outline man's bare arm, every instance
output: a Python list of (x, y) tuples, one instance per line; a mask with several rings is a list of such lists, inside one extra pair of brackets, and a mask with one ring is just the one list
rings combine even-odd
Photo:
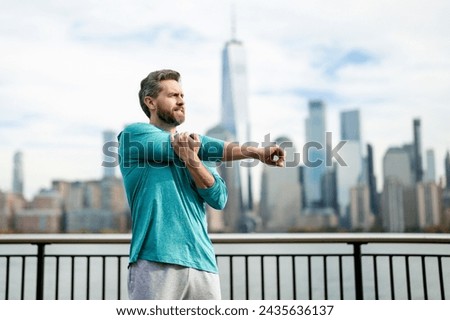
[(283, 167), (285, 159), (285, 153), (283, 149), (277, 145), (274, 145), (266, 147), (257, 147), (244, 144), (240, 145), (236, 143), (230, 142), (225, 142), (224, 148), (224, 152), (222, 161), (230, 161), (246, 159), (256, 159), (268, 165)]

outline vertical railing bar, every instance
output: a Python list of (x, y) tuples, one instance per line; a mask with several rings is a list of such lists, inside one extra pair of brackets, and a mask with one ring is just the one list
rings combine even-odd
[(281, 283), (280, 276), (280, 257), (278, 254), (276, 257), (276, 269), (277, 287), (277, 300), (281, 300), (281, 290), (280, 285), (281, 287), (280, 281)]
[(395, 300), (395, 288), (394, 283), (393, 266), (393, 255), (389, 255), (389, 270), (390, 280), (391, 296), (391, 300)]
[(86, 299), (89, 300), (90, 300), (90, 256), (87, 256), (87, 264), (86, 269), (87, 267), (86, 274)]
[(292, 258), (292, 262), (293, 278), (293, 299), (296, 300), (297, 300), (296, 279), (296, 265), (295, 258), (296, 258), (293, 254)]
[(118, 268), (117, 273), (118, 271), (118, 278), (117, 276), (118, 286), (117, 288), (118, 292), (117, 299), (120, 300), (121, 300), (121, 261), (120, 256), (117, 256), (117, 260)]
[(363, 285), (362, 266), (361, 245), (364, 243), (348, 243), (352, 245), (353, 245), (353, 257), (354, 261), (355, 291), (356, 300), (363, 300)]
[(250, 299), (249, 298), (249, 276), (248, 259), (248, 255), (246, 255), (245, 258), (245, 284), (246, 296), (246, 300)]
[(22, 256), (22, 264), (21, 281), (21, 300), (24, 300), (25, 288), (25, 274), (26, 264), (26, 260), (25, 256)]
[(36, 279), (36, 299), (39, 300), (43, 300), (44, 292), (44, 278), (45, 256), (45, 249), (46, 243), (38, 243), (37, 246), (37, 265), (36, 270), (37, 274)]
[(261, 284), (262, 300), (265, 300), (265, 285), (264, 268), (264, 257), (265, 256), (261, 255)]
[(5, 292), (5, 300), (9, 300), (9, 289), (10, 271), (10, 258), (8, 255), (6, 258), (6, 275)]
[(424, 298), (426, 300), (428, 300), (428, 293), (427, 282), (426, 269), (425, 256), (423, 256), (421, 257), (422, 263), (422, 272), (423, 280)]
[(437, 256), (438, 262), (439, 278), (440, 288), (441, 296), (441, 300), (446, 300), (445, 296), (444, 283), (443, 275), (442, 264), (442, 258), (440, 255), (438, 258)]
[(102, 256), (102, 300), (105, 300), (106, 294), (106, 257), (104, 256)]
[(71, 275), (71, 300), (74, 300), (75, 280), (75, 257), (73, 256), (71, 256), (71, 271), (70, 269)]
[(233, 274), (233, 257), (231, 254), (229, 257), (229, 263), (230, 277), (229, 281), (230, 287), (230, 300), (233, 300), (234, 298), (234, 294), (233, 279), (234, 275)]
[(327, 255), (324, 255), (323, 258), (323, 264), (324, 286), (325, 296), (325, 300), (328, 300), (328, 287), (327, 270)]
[(410, 267), (409, 260), (410, 256), (406, 255), (405, 256), (405, 261), (406, 275), (406, 279), (408, 301), (412, 299), (411, 285), (410, 274)]
[(58, 256), (56, 256), (56, 264), (55, 269), (56, 267), (55, 284), (55, 300), (58, 300), (59, 298), (59, 275), (60, 257)]
[(312, 300), (312, 276), (311, 259), (311, 255), (308, 255), (308, 284), (309, 296), (309, 300)]
[(377, 260), (378, 256), (376, 255), (373, 256), (374, 275), (374, 282), (375, 296), (375, 300), (379, 300), (379, 293), (378, 276), (378, 267)]
[(343, 300), (344, 298), (344, 289), (343, 272), (343, 267), (342, 262), (343, 264), (343, 259), (342, 255), (339, 255), (339, 276), (340, 294), (340, 299)]

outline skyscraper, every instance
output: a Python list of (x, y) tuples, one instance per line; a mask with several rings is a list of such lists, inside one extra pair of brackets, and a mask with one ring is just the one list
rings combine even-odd
[(430, 182), (426, 183), (421, 183), (417, 184), (416, 189), (416, 199), (418, 207), (418, 218), (419, 226), (422, 230), (425, 228), (439, 225), (440, 221), (441, 207), (439, 191), (439, 188), (435, 182)]
[(397, 147), (392, 147), (387, 150), (383, 159), (383, 176), (384, 184), (382, 196), (382, 200), (383, 226), (385, 231), (390, 232), (403, 232), (407, 229), (413, 229), (417, 224), (417, 206), (412, 195), (414, 191), (414, 173), (411, 167), (411, 155), (409, 146), (401, 148)]
[[(228, 192), (228, 200), (224, 209), (220, 212), (208, 206), (208, 227), (210, 231), (219, 232), (239, 232), (242, 228), (241, 224), (244, 218), (242, 210), (241, 195), (239, 175), (239, 168), (232, 162), (227, 163), (222, 163), (217, 169), (220, 175), (226, 183)], [(230, 141), (234, 139), (233, 135), (226, 130), (220, 124), (206, 131), (206, 135), (208, 136), (226, 141)]]
[(429, 148), (426, 152), (426, 168), (424, 180), (426, 182), (434, 182), (436, 181), (435, 162), (435, 157), (434, 150), (430, 149)]
[(328, 208), (332, 208), (336, 214), (339, 212), (339, 206), (337, 197), (338, 195), (337, 188), (337, 163), (334, 163), (333, 166), (327, 167), (326, 168), (325, 172), (322, 177), (321, 181), (322, 193), (322, 201), (323, 207)]
[(350, 111), (345, 111), (341, 113), (341, 140), (346, 142), (343, 146), (340, 152), (341, 156), (348, 166), (337, 166), (337, 184), (339, 209), (340, 216), (345, 220), (342, 222), (348, 222), (349, 215), (350, 193), (351, 189), (357, 186), (362, 172), (362, 154), (360, 136), (360, 121), (359, 110), (354, 110)]
[(446, 186), (444, 190), (443, 191), (442, 199), (443, 211), (443, 224), (448, 227), (450, 228), (450, 152), (448, 151), (447, 151), (444, 164), (444, 169), (446, 182)]
[(360, 126), (360, 115), (359, 110), (353, 110), (349, 111), (345, 111), (340, 114), (341, 118), (341, 123), (340, 121), (341, 129), (341, 139), (344, 140), (357, 141), (361, 141)]
[(107, 130), (103, 132), (103, 143), (104, 141), (103, 150), (104, 161), (103, 178), (110, 178), (115, 176), (115, 171), (116, 165), (114, 162), (115, 158), (111, 155), (116, 154), (117, 156), (117, 134), (113, 131)]
[(413, 161), (414, 173), (415, 182), (421, 182), (423, 179), (423, 169), (422, 158), (421, 135), (421, 123), (420, 119), (414, 119), (413, 122), (413, 129), (414, 141), (413, 145), (414, 157)]
[(240, 143), (248, 142), (250, 135), (250, 126), (248, 110), (247, 68), (246, 67), (245, 50), (241, 41), (233, 39), (226, 43), (222, 53), (222, 112), (221, 123), (224, 128), (235, 136)]
[(368, 182), (370, 197), (370, 205), (372, 213), (377, 217), (379, 213), (379, 206), (378, 199), (377, 184), (376, 177), (374, 171), (373, 148), (371, 144), (367, 144), (367, 162), (368, 178)]
[(450, 153), (448, 150), (446, 155), (445, 162), (445, 169), (446, 185), (446, 189), (449, 190), (450, 190)]
[(353, 230), (361, 230), (368, 231), (372, 227), (374, 220), (372, 212), (370, 206), (370, 191), (368, 185), (364, 184), (360, 184), (355, 186), (350, 189), (350, 202), (349, 207), (350, 219), (351, 225)]
[[(247, 73), (245, 53), (244, 47), (241, 41), (236, 40), (233, 35), (232, 39), (226, 43), (222, 53), (222, 109), (221, 126), (232, 135), (234, 140), (242, 144), (250, 141), (250, 126), (248, 110), (248, 104)], [(240, 193), (241, 211), (244, 215), (243, 220), (244, 225), (242, 229), (245, 231), (249, 229), (246, 220), (251, 213), (253, 207), (251, 177), (251, 172), (249, 167), (241, 164), (241, 162), (237, 162), (232, 165), (237, 172)]]
[[(301, 189), (299, 175), (299, 171), (297, 166), (288, 166), (283, 168), (267, 166), (263, 166), (261, 190), (260, 214), (263, 226), (263, 231), (272, 232), (288, 232), (297, 224), (301, 211)], [(286, 162), (294, 162), (296, 152), (295, 147), (290, 139), (286, 137), (280, 137), (276, 139), (276, 143), (284, 149), (286, 154)]]
[(413, 185), (414, 181), (413, 177), (413, 173), (410, 168), (410, 157), (408, 151), (403, 148), (394, 147), (390, 147), (386, 152), (383, 159), (383, 179), (393, 178), (404, 186), (409, 186)]
[(382, 197), (382, 220), (383, 228), (385, 232), (405, 232), (405, 218), (404, 201), (403, 197), (404, 193), (404, 187), (401, 182), (397, 179), (392, 177), (385, 177), (383, 190)]
[(13, 193), (20, 195), (23, 195), (24, 187), (23, 157), (23, 153), (21, 151), (17, 151), (14, 155), (13, 162)]
[(306, 156), (308, 160), (305, 164), (304, 172), (305, 194), (305, 207), (310, 208), (322, 207), (322, 202), (321, 181), (326, 169), (325, 164), (325, 137), (326, 129), (325, 104), (320, 100), (309, 101), (309, 117), (305, 120), (306, 138), (306, 142), (311, 146), (308, 150), (308, 154)]

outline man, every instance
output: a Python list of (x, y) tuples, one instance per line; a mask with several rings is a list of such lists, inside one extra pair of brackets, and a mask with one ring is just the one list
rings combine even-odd
[(258, 159), (268, 164), (282, 166), (284, 161), (284, 152), (277, 145), (266, 148), (244, 147), (197, 134), (177, 133), (177, 127), (185, 121), (184, 95), (180, 83), (180, 74), (172, 70), (159, 70), (151, 73), (141, 81), (139, 96), (141, 107), (149, 119), (149, 123), (136, 123), (128, 126), (118, 135), (120, 167), (131, 212), (132, 226), (132, 236), (130, 248), (128, 287), (129, 299), (164, 299), (168, 300), (189, 299), (203, 300), (208, 299), (220, 299), (220, 284), (213, 246), (208, 236), (205, 203), (219, 210), (224, 208), (227, 200), (227, 190), (224, 182), (210, 162), (237, 160), (247, 158)]

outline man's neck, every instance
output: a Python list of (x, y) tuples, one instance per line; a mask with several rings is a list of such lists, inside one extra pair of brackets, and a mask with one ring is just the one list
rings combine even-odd
[(151, 118), (149, 123), (157, 127), (162, 130), (172, 133), (176, 133), (176, 126), (170, 125), (161, 121), (152, 121), (152, 118)]

